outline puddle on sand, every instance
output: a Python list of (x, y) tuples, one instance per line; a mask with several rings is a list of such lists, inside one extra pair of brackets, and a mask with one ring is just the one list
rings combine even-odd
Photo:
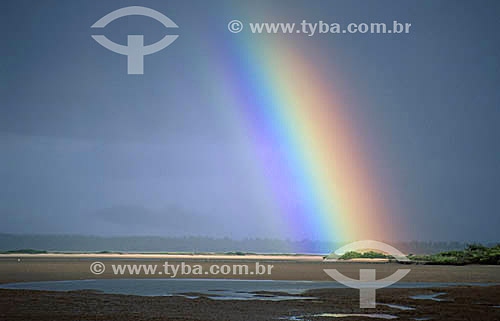
[(393, 304), (377, 303), (377, 305), (387, 306), (388, 307), (405, 311), (415, 310), (415, 308), (406, 306), (399, 305)]
[(286, 293), (277, 293), (275, 294), (270, 292), (262, 293), (257, 293), (241, 291), (235, 292), (228, 290), (208, 290), (212, 293), (200, 293), (196, 292), (180, 293), (172, 294), (168, 296), (178, 296), (183, 297), (189, 299), (197, 299), (202, 297), (214, 300), (252, 300), (275, 301), (298, 300), (307, 300), (311, 301), (319, 299), (315, 297), (292, 295), (286, 295)]
[[(326, 317), (337, 318), (358, 317), (374, 318), (385, 319), (397, 319), (398, 317), (393, 315), (387, 314), (354, 314), (332, 313), (322, 313), (320, 314), (316, 314), (308, 316), (311, 317)], [(306, 316), (294, 316), (290, 317), (283, 317), (279, 319), (281, 319), (285, 320), (300, 321), (305, 321)]]
[(447, 294), (448, 293), (442, 292), (433, 294), (425, 295), (420, 295), (410, 296), (411, 299), (420, 300), (431, 300), (440, 302), (443, 301), (449, 301), (451, 300), (436, 298), (439, 296)]
[(298, 300), (314, 300), (318, 298), (314, 297), (310, 297), (292, 296), (268, 296), (254, 295), (250, 297), (232, 296), (207, 296), (207, 298), (215, 300), (254, 300), (273, 301), (277, 301)]
[(200, 297), (198, 296), (192, 296), (188, 295), (179, 294), (175, 296), (178, 296), (183, 297), (189, 299), (197, 299)]
[(398, 317), (393, 315), (387, 314), (350, 314), (330, 313), (324, 313), (320, 314), (312, 315), (315, 317), (331, 317), (335, 318), (354, 317), (364, 317), (370, 318), (391, 319), (397, 319)]

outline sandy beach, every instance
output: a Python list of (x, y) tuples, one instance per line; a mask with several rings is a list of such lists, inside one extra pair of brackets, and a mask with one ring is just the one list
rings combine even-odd
[[(379, 304), (376, 309), (359, 309), (359, 291), (354, 289), (326, 289), (310, 290), (300, 296), (316, 298), (283, 301), (237, 300), (214, 300), (201, 293), (191, 293), (195, 298), (173, 296), (163, 297), (150, 297), (131, 295), (108, 294), (87, 290), (63, 292), (28, 290), (0, 290), (0, 320), (276, 320), (280, 319), (297, 320), (330, 320), (343, 314), (354, 314), (354, 316), (343, 316), (347, 320), (373, 320), (367, 316), (355, 316), (359, 314), (380, 314), (406, 320), (429, 317), (433, 320), (500, 320), (500, 286), (465, 286), (418, 289), (377, 289), (377, 302), (412, 307), (409, 311)], [(451, 266), (403, 264), (391, 263), (325, 262), (318, 256), (254, 256), (196, 255), (124, 254), (41, 254), (37, 255), (1, 255), (0, 260), (0, 283), (120, 278), (165, 278), (165, 275), (114, 275), (110, 266), (116, 264), (162, 265), (166, 260), (171, 264), (201, 265), (205, 270), (214, 265), (246, 264), (251, 266), (257, 262), (274, 266), (270, 275), (204, 275), (205, 278), (332, 281), (322, 269), (333, 268), (352, 278), (359, 278), (359, 269), (376, 269), (378, 279), (389, 275), (398, 269), (408, 268), (412, 271), (400, 282), (500, 283), (500, 267), (484, 265)], [(413, 300), (410, 295), (446, 293), (438, 296), (446, 301)], [(96, 261), (102, 262), (107, 268), (104, 273), (97, 275), (90, 272), (90, 265)], [(258, 293), (263, 296), (290, 295), (286, 293)], [(199, 276), (188, 274), (176, 278), (194, 278)]]
[[(273, 266), (271, 274), (257, 275), (253, 274), (241, 275), (222, 275), (204, 274), (201, 278), (226, 278), (249, 279), (327, 281), (332, 280), (322, 269), (336, 269), (340, 272), (352, 278), (359, 278), (359, 269), (376, 269), (377, 278), (382, 278), (392, 274), (398, 269), (411, 269), (410, 273), (401, 280), (401, 282), (441, 282), (476, 283), (500, 283), (500, 266), (484, 265), (468, 265), (462, 266), (405, 264), (377, 262), (372, 263), (348, 262), (323, 262), (322, 256), (290, 256), (254, 255), (250, 256), (200, 255), (102, 254), (37, 254), (33, 255), (0, 255), (0, 283), (36, 281), (92, 279), (107, 278), (124, 278), (128, 275), (115, 275), (112, 270), (111, 265), (153, 265), (158, 266), (158, 272), (165, 262), (175, 265), (183, 263), (191, 266), (199, 265), (207, 272), (212, 265), (248, 265), (251, 271), (256, 263)], [(97, 261), (101, 262), (107, 267), (103, 274), (97, 275), (91, 273), (90, 268), (91, 264)], [(140, 272), (133, 277), (162, 278), (169, 277), (163, 274), (146, 275)], [(181, 278), (200, 278), (200, 276), (191, 273), (175, 276)]]

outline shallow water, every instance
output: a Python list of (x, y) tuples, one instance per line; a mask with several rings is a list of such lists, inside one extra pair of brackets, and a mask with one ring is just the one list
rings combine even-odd
[[(196, 296), (200, 294), (218, 299), (250, 299), (273, 300), (298, 299), (311, 299), (311, 297), (301, 297), (300, 295), (308, 290), (326, 288), (346, 288), (342, 284), (332, 281), (324, 282), (302, 281), (243, 280), (213, 279), (97, 279), (92, 280), (49, 281), (2, 284), (0, 288), (11, 289), (21, 289), (63, 291), (89, 290), (100, 291), (105, 293), (150, 296), (164, 296), (184, 294), (190, 296)], [(397, 283), (390, 287), (397, 288), (422, 288), (454, 286), (464, 284), (454, 283)], [(263, 296), (261, 292), (283, 292), (292, 295), (287, 297), (281, 293), (267, 293)], [(478, 285), (488, 285), (486, 284), (474, 284)]]
[(336, 318), (357, 317), (377, 318), (382, 319), (397, 319), (398, 317), (394, 315), (386, 314), (359, 314), (353, 313), (355, 314), (333, 313), (323, 313), (319, 314), (316, 314), (308, 316), (299, 316), (286, 317), (280, 318), (283, 319), (295, 321), (306, 321), (308, 317), (327, 317)]
[(431, 300), (440, 302), (443, 301), (449, 301), (446, 299), (436, 298), (439, 296), (447, 294), (448, 293), (442, 292), (433, 294), (425, 295), (420, 295), (410, 296), (411, 299), (422, 300)]
[(381, 305), (396, 309), (402, 310), (405, 311), (415, 310), (415, 308), (406, 306), (398, 305), (394, 304), (378, 303), (377, 304), (377, 305)]
[(317, 314), (312, 316), (319, 317), (330, 317), (334, 318), (355, 317), (365, 317), (369, 318), (390, 319), (397, 319), (398, 317), (394, 315), (386, 314), (347, 314), (327, 313), (323, 313), (321, 314)]
[(297, 300), (312, 300), (317, 299), (316, 297), (294, 296), (261, 296), (257, 295), (249, 296), (234, 296), (228, 295), (226, 296), (205, 296), (208, 298), (215, 300), (255, 300), (274, 301)]

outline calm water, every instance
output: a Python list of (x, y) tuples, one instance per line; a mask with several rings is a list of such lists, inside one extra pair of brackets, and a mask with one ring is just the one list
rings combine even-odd
[(410, 296), (411, 299), (420, 300), (431, 300), (439, 302), (444, 301), (450, 301), (447, 299), (442, 299), (437, 297), (443, 295), (447, 294), (444, 292), (440, 292), (442, 293), (438, 293), (426, 295), (420, 295)]
[[(346, 288), (337, 282), (291, 281), (237, 280), (213, 279), (209, 280), (205, 279), (99, 279), (97, 280), (80, 280), (14, 283), (0, 285), (1, 288), (12, 289), (50, 290), (55, 291), (94, 290), (106, 293), (148, 296), (167, 296), (185, 294), (193, 296), (197, 293), (207, 295), (215, 299), (259, 299), (266, 300), (297, 299), (300, 297), (272, 297), (260, 296), (254, 292), (264, 291), (277, 292), (285, 292), (292, 295), (301, 294), (305, 291), (312, 289), (329, 288)], [(486, 285), (488, 284), (468, 283), (396, 283), (390, 287), (397, 288), (417, 288), (444, 287), (458, 285)]]

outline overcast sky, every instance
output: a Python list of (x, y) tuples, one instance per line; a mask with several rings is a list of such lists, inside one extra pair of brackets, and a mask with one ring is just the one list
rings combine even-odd
[[(21, 1), (7, 0), (0, 3), (2, 37), (0, 71), (0, 233), (69, 233), (111, 235), (204, 235), (224, 237), (268, 237), (301, 238), (273, 228), (276, 224), (266, 223), (274, 217), (272, 202), (255, 183), (252, 150), (245, 142), (238, 124), (214, 97), (222, 93), (213, 93), (218, 45), (231, 46), (235, 37), (251, 37), (247, 34), (233, 35), (226, 30), (228, 21), (242, 17), (270, 21), (348, 21), (410, 21), (413, 31), (405, 36), (395, 37), (369, 35), (297, 37), (297, 46), (313, 59), (319, 51), (324, 59), (315, 62), (324, 71), (334, 65), (342, 77), (342, 85), (346, 97), (355, 97), (354, 114), (364, 114), (370, 157), (377, 172), (391, 182), (391, 197), (398, 202), (407, 240), (462, 240), (497, 241), (500, 222), (500, 128), (499, 24), (500, 7), (496, 1), (385, 1), (377, 3), (366, 1), (290, 1), (256, 2), (243, 8), (229, 1)], [(142, 5), (160, 11), (172, 19), (180, 28), (174, 32), (146, 17), (120, 18), (101, 31), (115, 42), (125, 44), (128, 34), (144, 34), (146, 43), (153, 43), (168, 33), (180, 34), (179, 38), (168, 48), (145, 58), (145, 74), (141, 76), (126, 75), (126, 58), (103, 48), (92, 39), (90, 26), (107, 13), (127, 5)]]

